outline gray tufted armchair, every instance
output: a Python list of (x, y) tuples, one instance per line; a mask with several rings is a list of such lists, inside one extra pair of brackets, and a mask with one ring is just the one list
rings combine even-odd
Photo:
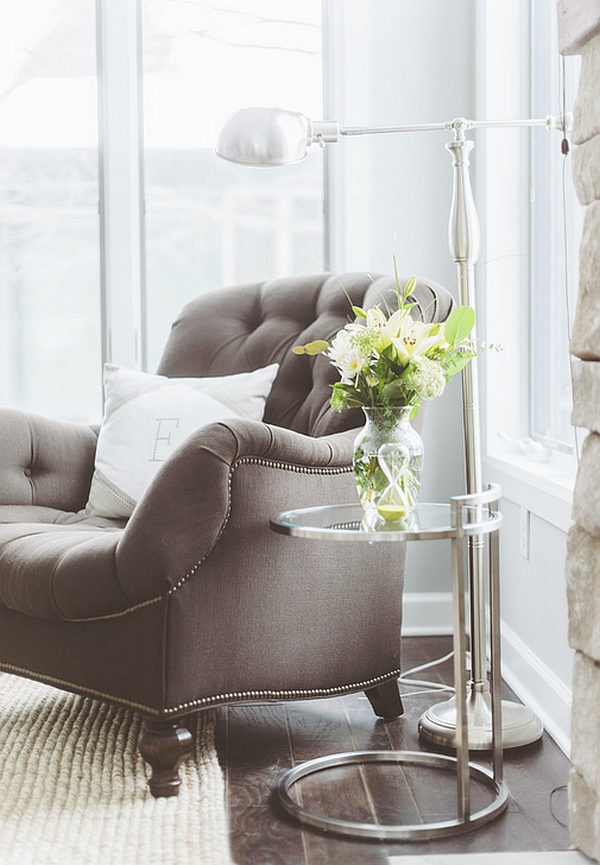
[[(356, 273), (337, 276), (327, 274), (250, 284), (206, 293), (188, 305), (173, 326), (158, 372), (169, 377), (226, 375), (280, 363), (262, 422), (234, 418), (199, 428), (160, 469), (128, 521), (88, 516), (83, 511), (90, 487), (97, 437), (95, 429), (5, 409), (0, 410), (0, 669), (135, 709), (147, 719), (139, 748), (154, 770), (149, 785), (155, 797), (178, 793), (178, 765), (191, 748), (191, 737), (181, 720), (190, 713), (227, 702), (310, 698), (365, 690), (377, 714), (389, 719), (402, 713), (398, 691), (403, 563), (396, 544), (359, 545), (283, 538), (269, 529), (269, 517), (283, 509), (356, 500), (351, 465), (352, 443), (363, 416), (360, 412), (333, 413), (329, 405), (330, 386), (337, 374), (325, 357), (297, 357), (290, 348), (317, 338), (330, 339), (348, 321), (350, 302), (367, 307), (381, 302), (393, 305), (393, 279)], [(452, 306), (450, 295), (441, 287), (421, 280), (414, 291), (415, 312), (427, 321), (444, 321)]]

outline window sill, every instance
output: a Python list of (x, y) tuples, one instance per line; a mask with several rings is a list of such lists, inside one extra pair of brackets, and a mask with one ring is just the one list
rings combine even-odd
[(572, 461), (554, 453), (548, 462), (535, 462), (524, 455), (507, 450), (484, 456), (483, 467), (486, 482), (498, 483), (501, 487), (503, 496), (553, 525), (567, 532), (572, 523), (571, 512), (575, 473)]

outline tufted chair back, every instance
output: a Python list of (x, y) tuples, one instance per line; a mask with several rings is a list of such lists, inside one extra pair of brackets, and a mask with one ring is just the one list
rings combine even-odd
[[(280, 369), (267, 402), (264, 421), (315, 437), (328, 435), (361, 426), (363, 419), (359, 410), (334, 413), (330, 406), (331, 384), (337, 380), (338, 373), (326, 357), (297, 356), (290, 350), (296, 345), (319, 339), (330, 341), (341, 328), (353, 318), (351, 304), (368, 308), (379, 304), (384, 309), (396, 307), (396, 284), (392, 277), (362, 273), (324, 274), (286, 278), (211, 291), (189, 303), (174, 324), (158, 369), (158, 373), (172, 377), (223, 375), (252, 370), (276, 362), (280, 364)], [(451, 297), (434, 283), (420, 280), (413, 295), (414, 315), (427, 322), (444, 321), (450, 311)], [(403, 286), (408, 279), (401, 278)]]

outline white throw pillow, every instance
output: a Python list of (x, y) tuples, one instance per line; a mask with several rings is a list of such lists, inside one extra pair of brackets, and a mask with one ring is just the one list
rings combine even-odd
[(172, 378), (144, 373), (106, 364), (104, 370), (105, 408), (97, 445), (94, 471), (86, 513), (100, 516), (116, 518), (129, 517), (139, 499), (160, 467), (186, 438), (203, 425), (226, 418), (239, 417), (262, 420), (265, 404), (278, 370), (278, 363), (254, 371), (219, 377), (197, 378)]

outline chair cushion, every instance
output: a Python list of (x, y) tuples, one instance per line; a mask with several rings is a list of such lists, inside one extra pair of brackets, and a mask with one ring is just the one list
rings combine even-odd
[[(90, 522), (90, 518), (80, 518), (76, 515), (63, 515), (66, 522), (72, 517), (72, 524), (36, 521), (42, 518), (56, 520), (61, 518), (54, 509), (44, 508), (9, 508), (9, 514), (3, 506), (0, 510), (0, 605), (28, 616), (45, 619), (74, 619), (104, 616), (126, 608), (132, 604), (118, 582), (116, 563), (116, 548), (123, 531), (110, 522), (102, 528)], [(21, 516), (30, 522), (6, 523), (8, 518)]]
[(85, 514), (111, 518), (126, 518), (130, 516), (137, 502), (160, 467), (183, 441), (198, 428), (213, 421), (239, 416), (257, 420), (262, 420), (266, 400), (278, 370), (278, 364), (234, 375), (205, 378), (169, 378), (126, 369), (107, 364), (104, 371), (105, 411), (99, 435), (90, 494), (85, 510)]

